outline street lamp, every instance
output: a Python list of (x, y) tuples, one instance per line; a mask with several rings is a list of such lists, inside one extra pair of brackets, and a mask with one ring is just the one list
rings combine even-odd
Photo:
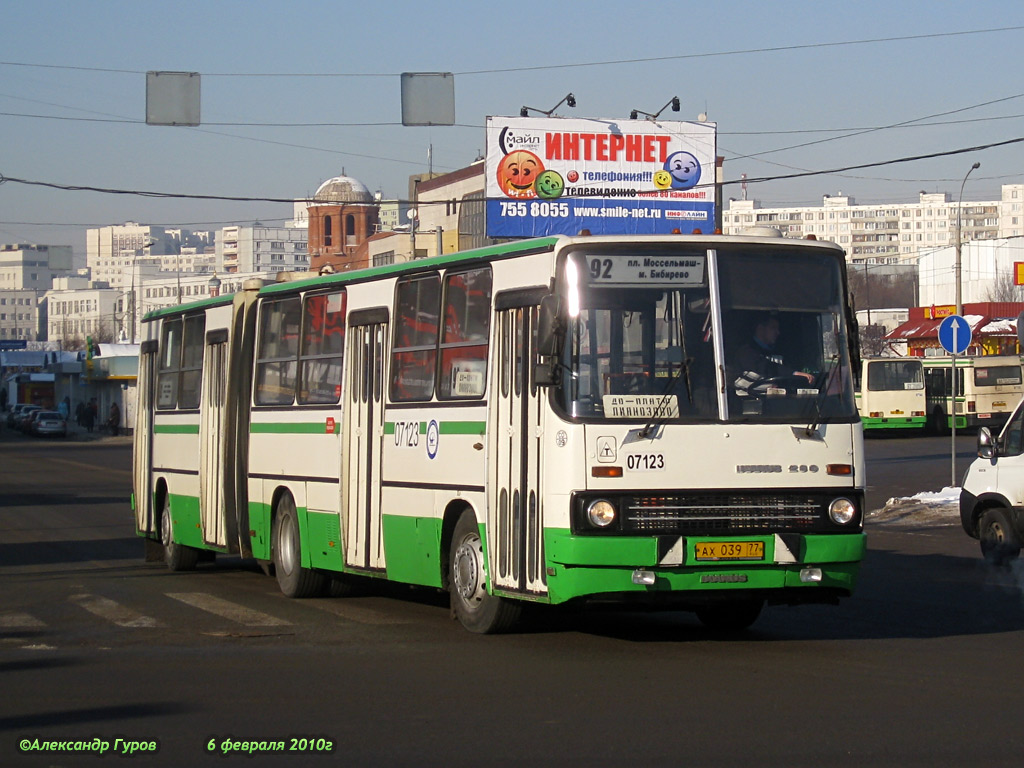
[(955, 256), (955, 264), (954, 268), (955, 278), (955, 315), (962, 316), (962, 283), (961, 279), (962, 271), (962, 246), (961, 213), (963, 193), (967, 178), (972, 172), (980, 167), (980, 162), (975, 162), (964, 177), (961, 187), (957, 206), (956, 229)]
[(535, 108), (526, 106), (522, 106), (520, 112), (520, 117), (527, 117), (531, 111), (550, 117), (555, 110), (565, 102), (571, 108), (576, 108), (576, 100), (574, 94), (570, 92), (557, 103), (554, 107), (549, 110), (542, 110)]

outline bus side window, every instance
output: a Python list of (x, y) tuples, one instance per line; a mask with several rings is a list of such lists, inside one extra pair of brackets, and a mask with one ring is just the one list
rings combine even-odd
[(390, 390), (390, 399), (397, 402), (404, 401), (430, 400), (433, 396), (440, 313), (440, 276), (432, 275), (399, 282), (396, 288), (396, 317), (392, 355)]
[(204, 355), (205, 335), (205, 314), (185, 318), (180, 377), (179, 408), (190, 409), (198, 408), (200, 403), (203, 359)]
[(342, 291), (337, 293), (311, 295), (304, 298), (303, 325), (300, 353), (299, 386), (298, 403), (321, 404), (337, 403), (341, 396), (342, 365), (344, 345), (346, 293)]
[(297, 358), (301, 310), (298, 296), (285, 299), (263, 302), (260, 309), (260, 332), (256, 366), (256, 403), (263, 405), (291, 404), (294, 399), (296, 380)]
[(158, 368), (157, 409), (175, 409), (177, 405), (182, 337), (182, 322), (179, 318), (165, 321), (163, 325)]
[(491, 273), (487, 267), (473, 271), (447, 275), (445, 282), (445, 325), (442, 338), (438, 398), (443, 399), (476, 398), (484, 395), (486, 378), (491, 295)]

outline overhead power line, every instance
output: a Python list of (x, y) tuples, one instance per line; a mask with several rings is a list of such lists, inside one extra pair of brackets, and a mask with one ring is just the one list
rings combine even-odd
[[(652, 57), (643, 57), (550, 65), (525, 66), (454, 72), (455, 75), (479, 75), (632, 64), (781, 52), (933, 39), (958, 37), (1024, 30), (1023, 25), (972, 30), (839, 41), (800, 44)], [(216, 72), (202, 74), (206, 77), (282, 78), (376, 78), (401, 76), (398, 72), (276, 73), (245, 73)], [(146, 74), (143, 70), (32, 63), (26, 62), (0, 61), (0, 66), (25, 67), (121, 74)]]
[[(106, 194), (168, 199), (216, 200), (234, 202), (252, 202), (293, 203), (311, 199), (299, 197), (285, 197), (235, 196), (161, 192), (157, 191), (108, 188), (86, 185), (71, 185), (10, 177), (0, 174), (0, 185), (6, 182), (49, 188), (64, 191), (82, 191)], [(1024, 142), (1024, 136), (1011, 139), (980, 145), (919, 155), (813, 171), (803, 171), (782, 175), (735, 179), (721, 182), (722, 186), (745, 183), (752, 184), (815, 176), (836, 174), (850, 171), (952, 156), (1016, 144)], [(419, 205), (448, 204), (449, 200), (435, 201), (417, 201)], [(698, 187), (713, 187), (714, 183), (698, 185)], [(321, 203), (343, 202), (317, 199)], [(603, 195), (595, 194), (588, 197), (600, 197)], [(397, 201), (410, 203), (415, 201)]]

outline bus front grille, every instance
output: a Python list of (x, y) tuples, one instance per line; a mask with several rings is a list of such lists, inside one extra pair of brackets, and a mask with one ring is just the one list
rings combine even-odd
[(788, 531), (808, 532), (829, 527), (826, 511), (821, 499), (788, 495), (750, 494), (710, 494), (678, 496), (635, 496), (626, 498), (622, 507), (622, 532), (636, 532), (677, 533), (685, 535), (723, 535)]

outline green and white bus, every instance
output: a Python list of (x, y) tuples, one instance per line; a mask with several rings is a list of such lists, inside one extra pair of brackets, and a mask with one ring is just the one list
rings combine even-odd
[(856, 394), (857, 405), (865, 430), (923, 430), (927, 425), (927, 407), (923, 366), (921, 357), (863, 359), (861, 368), (860, 385)]
[[(135, 438), (134, 507), (138, 534), (161, 545), (168, 567), (180, 571), (217, 552), (256, 558), (291, 598), (321, 594), (331, 584), (367, 576), (446, 590), (460, 622), (477, 633), (512, 627), (524, 602), (609, 601), (692, 610), (708, 626), (740, 629), (755, 621), (765, 603), (833, 602), (851, 593), (865, 548), (863, 438), (855, 405), (843, 250), (830, 243), (763, 237), (671, 235), (555, 237), (523, 241), (371, 269), (263, 285), (253, 280), (235, 294), (154, 312), (145, 317)], [(770, 357), (801, 373), (760, 377), (736, 365), (757, 321), (769, 313), (780, 331)]]
[(1014, 355), (996, 356), (956, 357), (955, 362), (957, 372), (955, 406), (954, 401), (953, 358), (949, 356), (923, 357), (923, 361), (930, 428), (937, 434), (944, 434), (951, 430), (955, 413), (957, 429), (974, 429), (985, 425), (997, 431), (1006, 423), (1024, 393), (1021, 358)]

